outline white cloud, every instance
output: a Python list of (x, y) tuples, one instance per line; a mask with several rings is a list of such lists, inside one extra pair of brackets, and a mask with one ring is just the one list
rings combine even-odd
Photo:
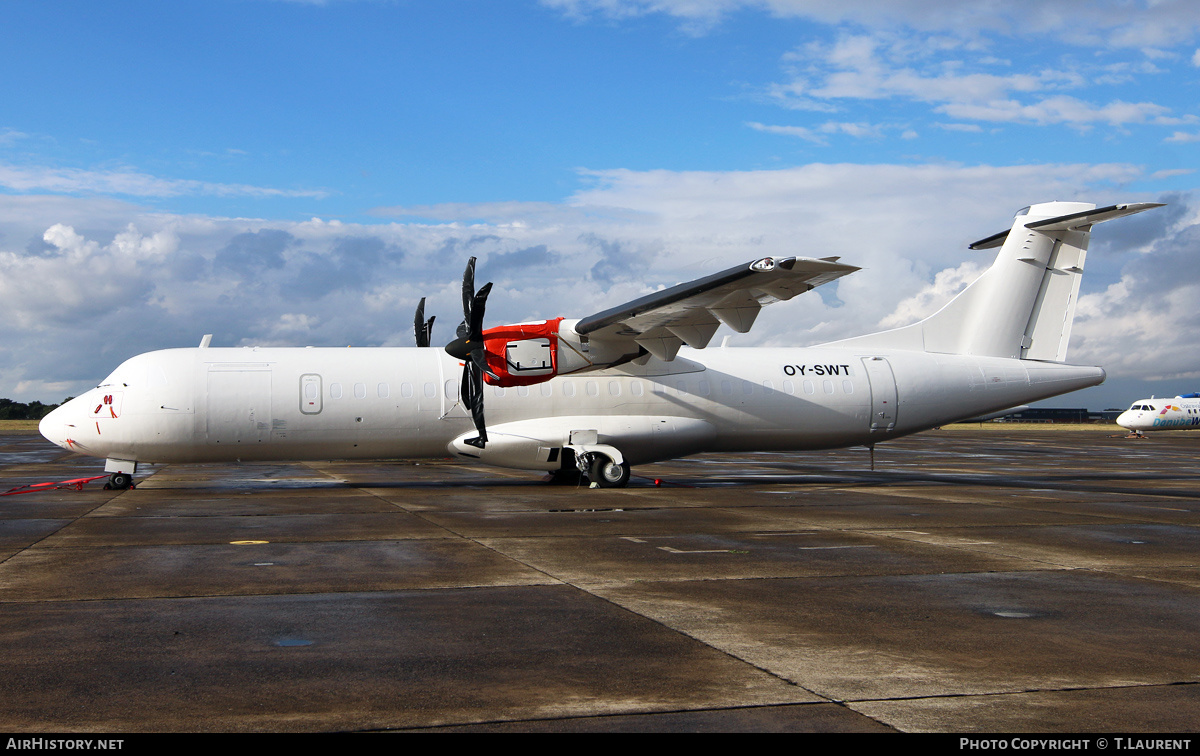
[(764, 255), (837, 256), (864, 269), (810, 295), (765, 309), (753, 333), (736, 336), (735, 344), (803, 345), (869, 332), (883, 323), (916, 317), (937, 304), (990, 257), (966, 250), (966, 244), (1007, 227), (1016, 208), (1038, 201), (1075, 198), (1099, 202), (1136, 199), (1101, 187), (1140, 178), (1142, 169), (1124, 164), (991, 166), (814, 164), (784, 170), (731, 172), (597, 171), (585, 174), (590, 184), (563, 203), (459, 204), (390, 210), (437, 222), (359, 224), (319, 220), (295, 222), (151, 214), (127, 204), (86, 199), (0, 196), (0, 321), (10, 325), (0, 335), (0, 397), (54, 401), (61, 396), (20, 395), (17, 386), (68, 386), (70, 394), (93, 384), (124, 358), (148, 349), (195, 344), (203, 333), (215, 333), (214, 344), (412, 344), (409, 324), (418, 298), (428, 297), (427, 314), (438, 316), (434, 340), (446, 342), (461, 316), (460, 275), (467, 256), (479, 257), (479, 279), (497, 282), (487, 310), (490, 324), (541, 318), (585, 316), (667, 285), (705, 275)]
[(542, 0), (543, 4), (579, 18), (595, 14), (617, 19), (657, 12), (680, 19), (690, 30), (707, 30), (735, 12), (746, 10), (766, 12), (776, 17), (804, 19), (826, 24), (852, 24), (861, 28), (888, 30), (898, 25), (925, 32), (949, 32), (970, 39), (982, 33), (1056, 37), (1074, 44), (1100, 47), (1159, 48), (1191, 41), (1200, 29), (1200, 7), (1190, 0), (1061, 0), (1051, 3), (1040, 0), (888, 0), (844, 0), (834, 3), (823, 0)]
[(328, 196), (328, 192), (313, 190), (287, 190), (239, 184), (225, 184), (182, 179), (166, 179), (130, 170), (95, 171), (78, 169), (19, 166), (0, 164), (0, 186), (22, 192), (98, 193), (140, 197), (171, 197), (183, 195), (242, 196), (253, 197), (297, 197), (320, 198)]
[(823, 136), (809, 128), (796, 126), (768, 125), (756, 122), (748, 122), (747, 125), (752, 129), (763, 132), (795, 137), (803, 139), (819, 144), (825, 144), (827, 140)]
[(880, 321), (880, 327), (888, 329), (895, 328), (914, 323), (935, 313), (982, 274), (987, 266), (976, 261), (968, 261), (959, 266), (942, 270), (935, 275), (933, 282), (914, 295), (898, 303), (895, 310)]
[(769, 95), (783, 106), (810, 110), (818, 103), (843, 103), (853, 100), (899, 99), (933, 105), (935, 111), (963, 120), (1033, 124), (1065, 124), (1081, 128), (1100, 123), (1116, 126), (1145, 123), (1168, 125), (1197, 121), (1194, 115), (1174, 116), (1170, 108), (1150, 102), (1133, 103), (1116, 100), (1100, 106), (1057, 91), (1095, 83), (1076, 71), (1043, 68), (1035, 73), (1011, 73), (1000, 75), (977, 69), (983, 64), (977, 60), (947, 58), (912, 48), (915, 40), (892, 33), (876, 35), (843, 36), (832, 44), (808, 43), (784, 57), (792, 80), (769, 87)]
[(940, 124), (934, 124), (939, 128), (948, 131), (953, 131), (969, 133), (982, 133), (983, 129), (979, 125), (975, 124), (949, 123), (942, 123)]
[(1099, 122), (1117, 126), (1140, 123), (1155, 123), (1165, 125), (1178, 123), (1180, 119), (1168, 117), (1171, 109), (1151, 103), (1136, 103), (1114, 102), (1098, 107), (1069, 96), (1053, 96), (1026, 105), (1013, 100), (995, 101), (980, 104), (970, 103), (952, 103), (940, 106), (936, 110), (956, 118), (998, 122), (1009, 122), (1043, 124), (1066, 124), (1074, 126), (1087, 126)]
[(813, 129), (796, 126), (768, 125), (756, 122), (746, 123), (751, 128), (763, 132), (796, 137), (819, 144), (827, 144), (827, 136), (835, 134), (844, 134), (858, 138), (880, 138), (889, 127), (878, 124), (838, 122), (829, 121), (818, 126)]
[(28, 137), (28, 135), (22, 132), (17, 131), (13, 129), (0, 130), (0, 146), (8, 146)]

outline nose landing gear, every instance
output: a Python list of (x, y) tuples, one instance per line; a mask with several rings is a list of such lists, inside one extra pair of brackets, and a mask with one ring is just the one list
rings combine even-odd
[(107, 458), (105, 468), (105, 472), (109, 473), (109, 479), (105, 486), (105, 490), (127, 490), (135, 487), (133, 475), (137, 469), (137, 462), (111, 458)]
[(103, 488), (106, 490), (126, 490), (134, 488), (134, 483), (133, 476), (128, 473), (117, 472), (110, 475), (108, 481)]

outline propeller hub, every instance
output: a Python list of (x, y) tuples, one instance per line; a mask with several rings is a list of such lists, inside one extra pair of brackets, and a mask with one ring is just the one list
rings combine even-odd
[(470, 356), (471, 347), (467, 338), (457, 338), (446, 345), (445, 350), (448, 354), (457, 359), (463, 361), (467, 361)]

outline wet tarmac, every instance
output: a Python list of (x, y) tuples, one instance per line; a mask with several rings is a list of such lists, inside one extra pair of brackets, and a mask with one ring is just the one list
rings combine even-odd
[[(1099, 432), (1017, 429), (938, 430), (877, 447), (875, 471), (864, 448), (805, 454), (708, 455), (638, 468), (627, 490), (548, 486), (537, 475), (444, 462), (336, 462), (160, 466), (141, 471), (135, 491), (58, 490), (0, 498), (0, 731), (373, 731), (1178, 732), (1200, 730), (1200, 433), (1165, 432), (1137, 442)], [(59, 451), (32, 432), (0, 432), (0, 492), (21, 484), (102, 474), (103, 462)]]

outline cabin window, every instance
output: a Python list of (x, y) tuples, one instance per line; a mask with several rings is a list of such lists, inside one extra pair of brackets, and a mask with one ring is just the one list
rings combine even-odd
[(744, 380), (742, 383), (742, 395), (751, 395), (753, 392), (753, 384), (749, 381)]
[(412, 398), (414, 393), (412, 384), (406, 382), (402, 382), (401, 387), (401, 393), (402, 397), (407, 398)]
[(702, 396), (708, 396), (710, 393), (710, 386), (708, 380), (700, 380), (698, 384), (698, 394)]
[(608, 392), (611, 396), (615, 397), (619, 397), (621, 394), (621, 387), (618, 381), (608, 381)]
[(677, 394), (682, 396), (687, 394), (687, 390), (686, 381), (681, 380), (676, 383)]
[(576, 394), (576, 387), (573, 381), (568, 381), (564, 383), (563, 388), (564, 395), (568, 397), (574, 397)]
[(460, 395), (459, 381), (452, 379), (445, 382), (445, 396), (452, 398), (456, 398)]
[(594, 381), (587, 381), (585, 385), (586, 389), (588, 395), (592, 397), (597, 397), (599, 394), (599, 390), (598, 383)]
[(517, 388), (518, 396), (523, 397), (528, 397), (529, 393), (529, 390), (527, 386), (521, 386)]
[(316, 383), (305, 383), (304, 389), (305, 397), (308, 399), (316, 399), (318, 394), (318, 387)]
[(390, 392), (388, 383), (379, 383), (377, 387), (377, 393), (378, 397), (383, 398), (388, 398)]
[(506, 391), (505, 387), (501, 386), (494, 386), (494, 395), (497, 397), (501, 397), (505, 396)]
[(553, 395), (553, 391), (551, 383), (547, 382), (540, 385), (540, 392), (543, 397), (550, 397)]
[(341, 383), (330, 383), (330, 394), (331, 398), (336, 399), (340, 399), (343, 395), (343, 391)]
[(436, 385), (431, 382), (427, 382), (423, 384), (423, 390), (425, 397), (432, 398), (436, 396)]
[(844, 393), (849, 394), (853, 394), (853, 383), (849, 380), (842, 380), (842, 386)]
[(830, 380), (823, 380), (823, 389), (826, 394), (834, 394), (834, 383)]
[(763, 385), (764, 393), (768, 395), (772, 394), (774, 390), (773, 381), (767, 380), (763, 381)]
[(789, 395), (794, 395), (795, 391), (793, 382), (789, 380), (785, 380), (782, 385), (784, 392)]
[(803, 383), (803, 388), (805, 393), (811, 395), (815, 393), (815, 388), (814, 383), (810, 380), (804, 380)]
[(641, 381), (633, 381), (631, 384), (631, 393), (636, 396), (643, 396), (644, 390), (643, 386)]
[(358, 399), (364, 399), (366, 395), (366, 388), (365, 384), (359, 383), (355, 383), (353, 387), (354, 396)]

